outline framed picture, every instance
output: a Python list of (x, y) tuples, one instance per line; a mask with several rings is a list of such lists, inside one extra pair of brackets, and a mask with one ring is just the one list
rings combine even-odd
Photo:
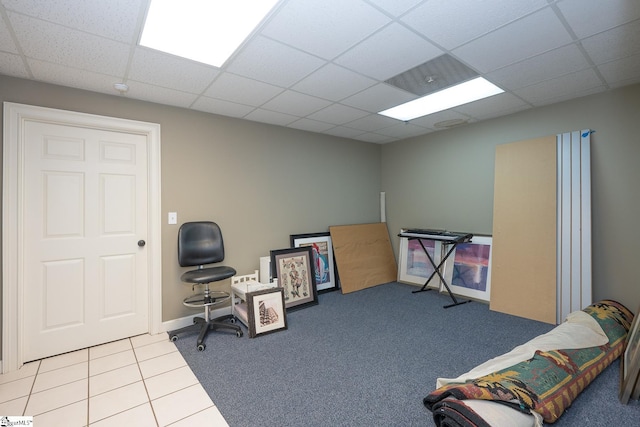
[(626, 348), (622, 358), (621, 369), (621, 379), (619, 397), (622, 404), (627, 404), (630, 398), (637, 399), (640, 397), (640, 309), (639, 309), (631, 325), (627, 338)]
[(492, 236), (474, 235), (471, 242), (458, 244), (447, 261), (444, 276), (453, 294), (463, 296), (482, 301), (490, 301)]
[(315, 272), (316, 288), (319, 293), (337, 290), (339, 287), (339, 282), (333, 254), (332, 242), (329, 232), (323, 233), (314, 233), (290, 235), (290, 242), (292, 247), (296, 248), (310, 246), (313, 251), (313, 263), (315, 267)]
[[(436, 265), (439, 265), (442, 255), (442, 245), (440, 241), (436, 241), (425, 239), (411, 239), (402, 237), (400, 243), (398, 262), (398, 281), (405, 283), (423, 286), (427, 280), (434, 271), (434, 268), (427, 256), (424, 249), (426, 249)], [(436, 274), (431, 279), (427, 287), (430, 288), (440, 289), (441, 283), (439, 276)], [(421, 241), (424, 248), (420, 245)]]
[(272, 288), (246, 293), (246, 296), (249, 338), (253, 338), (259, 335), (270, 333), (280, 330), (287, 329), (286, 313), (284, 299), (284, 292), (282, 288), (275, 287)]
[(272, 276), (278, 280), (278, 286), (284, 290), (284, 296), (285, 306), (288, 311), (314, 305), (318, 303), (313, 260), (313, 249), (309, 246), (305, 247), (274, 250), (270, 251), (272, 272)]

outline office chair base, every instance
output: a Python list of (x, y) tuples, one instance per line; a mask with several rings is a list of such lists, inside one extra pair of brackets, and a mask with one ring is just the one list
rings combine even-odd
[(171, 332), (169, 334), (171, 341), (176, 341), (178, 338), (178, 334), (185, 331), (199, 328), (199, 334), (197, 340), (197, 347), (198, 351), (203, 351), (206, 347), (204, 340), (210, 330), (218, 330), (220, 329), (234, 331), (237, 337), (239, 338), (243, 336), (243, 332), (240, 326), (233, 323), (226, 322), (226, 320), (234, 321), (233, 316), (231, 315), (226, 315), (208, 320), (208, 321), (201, 317), (196, 317), (192, 320), (194, 324)]

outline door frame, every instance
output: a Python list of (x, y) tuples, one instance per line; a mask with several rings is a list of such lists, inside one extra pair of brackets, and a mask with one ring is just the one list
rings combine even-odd
[(147, 157), (148, 191), (147, 245), (148, 259), (149, 334), (161, 333), (162, 315), (161, 215), (161, 163), (160, 124), (125, 119), (15, 103), (4, 102), (3, 134), (2, 257), (2, 373), (18, 370), (23, 364), (24, 324), (23, 320), (30, 312), (28, 297), (24, 295), (24, 228), (24, 158), (24, 121), (36, 121), (145, 135), (148, 143)]

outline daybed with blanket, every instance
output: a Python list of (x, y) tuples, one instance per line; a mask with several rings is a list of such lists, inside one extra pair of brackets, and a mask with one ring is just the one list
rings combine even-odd
[(466, 426), (517, 427), (542, 426), (543, 422), (554, 423), (576, 397), (608, 366), (622, 354), (625, 339), (634, 315), (622, 304), (609, 300), (604, 300), (569, 315), (564, 323), (503, 355), (495, 358), (454, 379), (438, 379), (435, 390), (422, 400), (426, 407), (432, 411), (435, 424), (441, 427)]

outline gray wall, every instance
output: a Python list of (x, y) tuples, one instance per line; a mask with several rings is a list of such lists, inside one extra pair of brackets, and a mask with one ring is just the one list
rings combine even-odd
[(379, 222), (379, 204), (381, 149), (379, 145), (322, 135), (143, 102), (8, 77), (0, 75), (0, 100), (157, 123), (161, 124), (162, 188), (162, 251), (163, 321), (179, 318), (195, 313), (181, 304), (182, 299), (191, 293), (191, 287), (180, 283), (179, 277), (184, 270), (177, 265), (176, 241), (178, 226), (166, 224), (167, 212), (178, 212), (178, 224), (191, 220), (210, 219), (219, 223), (223, 231), (226, 249), (226, 263), (235, 267), (240, 274), (250, 273), (259, 268), (259, 257), (269, 255), (269, 250), (289, 247), (289, 234), (327, 231), (330, 225)]
[(492, 234), (494, 159), (496, 145), (589, 128), (596, 131), (592, 136), (592, 209), (593, 261), (593, 299), (598, 300), (608, 298), (618, 300), (634, 312), (640, 307), (640, 286), (634, 258), (640, 251), (640, 227), (637, 222), (640, 217), (640, 131), (640, 85), (634, 85), (612, 91), (522, 112), (505, 117), (434, 133), (382, 146), (382, 191), (386, 192), (388, 225), (396, 253), (398, 245), (397, 233), (401, 227), (424, 227)]
[[(289, 247), (289, 234), (324, 231), (331, 225), (375, 222), (379, 220), (379, 191), (386, 191), (387, 219), (392, 240), (397, 254), (397, 231), (404, 226), (429, 227), (491, 234), (492, 228), (494, 147), (499, 144), (586, 128), (597, 130), (592, 137), (593, 240), (594, 244), (594, 299), (611, 298), (619, 300), (635, 312), (640, 304), (640, 293), (633, 260), (639, 248), (640, 230), (635, 219), (640, 217), (640, 200), (638, 196), (640, 147), (637, 125), (640, 121), (640, 84), (613, 91), (382, 146), (250, 122), (8, 77), (0, 76), (0, 100), (159, 123), (162, 127), (162, 219), (171, 211), (178, 211), (178, 222), (201, 219), (213, 219), (222, 225), (227, 249), (227, 262), (244, 275), (258, 268), (258, 258), (273, 249)], [(163, 321), (193, 314), (179, 302), (192, 290), (179, 282), (181, 270), (176, 264), (176, 239), (178, 226), (164, 223), (162, 228), (163, 250)]]

